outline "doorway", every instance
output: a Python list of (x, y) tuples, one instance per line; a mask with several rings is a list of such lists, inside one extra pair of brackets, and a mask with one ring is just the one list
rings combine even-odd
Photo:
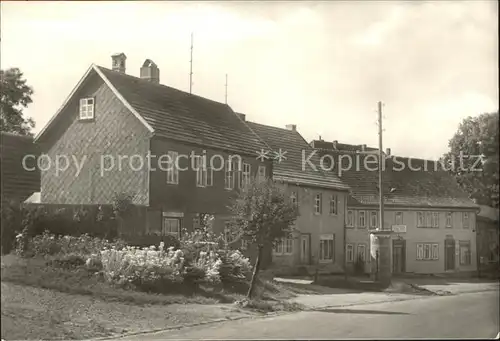
[(445, 271), (455, 270), (455, 240), (453, 239), (445, 239)]
[(309, 265), (310, 263), (310, 234), (301, 234), (300, 245), (300, 260), (302, 264)]
[(393, 240), (393, 273), (396, 274), (400, 274), (405, 272), (406, 258), (406, 241), (402, 239), (397, 239), (399, 240)]

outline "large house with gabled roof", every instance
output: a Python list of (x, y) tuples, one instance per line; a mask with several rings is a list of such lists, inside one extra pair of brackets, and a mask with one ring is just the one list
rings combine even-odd
[[(112, 69), (92, 64), (58, 111), (36, 137), (36, 141), (45, 155), (41, 179), (41, 204), (111, 204), (117, 194), (131, 195), (134, 204), (144, 207), (144, 215), (135, 232), (160, 235), (171, 234), (178, 236), (182, 228), (190, 228), (200, 214), (215, 215), (215, 224), (222, 224), (227, 215), (227, 206), (235, 191), (257, 174), (272, 175), (272, 160), (256, 160), (256, 152), (267, 147), (245, 122), (242, 115), (237, 114), (227, 105), (160, 84), (160, 69), (148, 58), (140, 69), (140, 78), (126, 73), (126, 56), (121, 54), (112, 55)], [(59, 159), (59, 170), (54, 164)], [(207, 167), (201, 167), (205, 160)]]
[[(443, 168), (441, 164), (434, 161), (395, 156), (388, 149), (384, 154), (385, 159), (383, 173), (384, 213), (384, 229), (393, 229), (392, 254), (392, 273), (423, 273), (470, 272), (477, 270), (476, 253), (476, 216), (479, 208), (458, 185), (453, 176)], [(370, 230), (378, 228), (379, 196), (377, 150), (353, 145), (343, 148), (346, 144), (314, 142), (310, 144), (316, 147), (319, 155), (327, 162), (332, 160), (336, 163), (331, 169), (351, 188), (346, 210), (346, 259), (350, 269), (354, 269), (356, 261), (363, 258), (366, 273), (372, 270), (369, 256), (370, 240)]]
[(321, 272), (336, 273), (344, 271), (345, 262), (344, 253), (344, 215), (347, 202), (349, 187), (332, 172), (325, 172), (321, 169), (318, 157), (297, 130), (296, 125), (287, 125), (286, 129), (269, 126), (252, 122), (247, 122), (248, 126), (268, 145), (269, 149), (282, 156), (275, 158), (273, 168), (273, 179), (284, 185), (291, 201), (297, 204), (299, 212), (295, 227), (296, 231), (291, 238), (284, 240), (274, 248), (272, 258), (273, 266), (287, 272), (303, 271), (311, 273), (317, 269)]

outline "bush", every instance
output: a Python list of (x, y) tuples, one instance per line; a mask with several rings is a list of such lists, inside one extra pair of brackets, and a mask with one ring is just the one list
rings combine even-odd
[(11, 252), (15, 247), (16, 243), (16, 235), (20, 233), (22, 229), (23, 217), (27, 214), (27, 210), (18, 202), (14, 201), (10, 201), (8, 204), (2, 205), (1, 212), (1, 250), (2, 254), (7, 254)]
[(49, 265), (66, 269), (74, 269), (78, 268), (82, 266), (86, 263), (86, 259), (81, 255), (77, 254), (63, 254), (55, 258), (48, 262)]
[(98, 238), (92, 237), (88, 235), (82, 235), (78, 237), (68, 236), (57, 236), (46, 231), (41, 235), (37, 235), (30, 239), (26, 227), (21, 233), (17, 235), (17, 242), (16, 253), (25, 257), (37, 256), (46, 257), (56, 255), (63, 255), (74, 254), (78, 255), (85, 260), (93, 255), (99, 255), (103, 249), (113, 247), (118, 248), (122, 248), (126, 245), (123, 241), (119, 240), (112, 242)]
[(221, 256), (220, 277), (221, 282), (226, 286), (230, 286), (238, 283), (245, 282), (249, 282), (251, 275), (252, 267), (249, 259), (243, 256), (241, 252), (237, 250), (233, 251), (221, 252)]
[(28, 206), (24, 205), (20, 205), (7, 207), (3, 215), (10, 229), (17, 231), (25, 229), (30, 237), (40, 235), (47, 231), (57, 236), (79, 236), (83, 234), (87, 234), (104, 239), (116, 239), (118, 232), (118, 225), (111, 206), (104, 206), (98, 205), (87, 207), (78, 207), (74, 209), (66, 208), (55, 209), (56, 206), (32, 205)]
[(184, 269), (184, 260), (182, 251), (171, 248), (168, 252), (163, 251), (163, 244), (159, 249), (153, 246), (149, 248), (126, 247), (121, 250), (114, 248), (101, 251), (101, 258), (104, 276), (107, 281), (124, 287), (132, 286), (140, 290), (149, 291), (157, 291), (171, 283), (178, 283), (182, 282), (182, 272)]

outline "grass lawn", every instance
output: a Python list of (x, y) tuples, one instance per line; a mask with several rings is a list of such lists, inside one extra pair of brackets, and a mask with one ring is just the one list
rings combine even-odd
[(182, 293), (167, 295), (160, 295), (141, 292), (128, 291), (113, 287), (83, 269), (70, 270), (47, 266), (43, 259), (22, 259), (10, 255), (2, 257), (1, 282), (2, 296), (1, 337), (6, 340), (13, 339), (81, 339), (154, 329), (163, 329), (178, 325), (207, 322), (218, 319), (251, 316), (272, 311), (293, 311), (302, 309), (297, 304), (287, 303), (286, 300), (295, 296), (294, 289), (269, 281), (262, 282), (259, 289), (261, 299), (249, 302), (244, 310), (230, 303), (244, 298), (243, 293), (206, 289), (202, 289), (195, 293)]

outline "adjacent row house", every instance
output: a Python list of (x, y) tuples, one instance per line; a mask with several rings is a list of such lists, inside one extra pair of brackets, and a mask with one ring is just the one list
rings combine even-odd
[[(384, 226), (381, 228), (393, 231), (392, 244), (392, 270), (394, 274), (411, 273), (422, 273), (469, 272), (477, 270), (476, 249), (476, 218), (478, 207), (459, 186), (451, 174), (443, 169), (440, 163), (434, 161), (394, 156), (388, 148), (383, 154), (384, 160), (383, 164)], [(346, 230), (346, 261), (349, 268), (353, 269), (356, 262), (362, 261), (366, 272), (370, 272), (375, 265), (370, 262), (370, 231), (379, 228), (378, 149), (316, 140), (310, 143), (327, 163), (333, 160), (335, 164), (330, 167), (351, 190), (347, 205), (345, 226)]]

